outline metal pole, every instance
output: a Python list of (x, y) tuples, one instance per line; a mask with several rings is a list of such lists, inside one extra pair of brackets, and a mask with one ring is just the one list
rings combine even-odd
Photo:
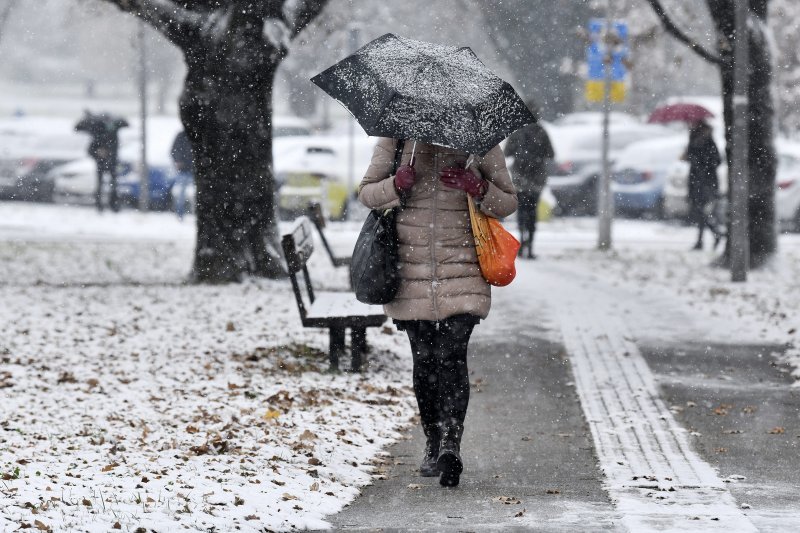
[(610, 162), (609, 158), (610, 142), (610, 135), (609, 130), (611, 103), (611, 74), (612, 44), (609, 38), (613, 27), (611, 0), (608, 0), (606, 14), (606, 30), (604, 66), (602, 144), (602, 173), (598, 182), (597, 199), (598, 229), (598, 250), (611, 250), (612, 241), (613, 199), (610, 188)]
[(748, 158), (749, 149), (748, 130), (749, 46), (747, 24), (749, 12), (749, 0), (736, 0), (735, 5), (734, 75), (732, 145), (730, 149), (731, 159), (730, 179), (731, 187), (731, 217), (729, 251), (730, 257), (731, 279), (735, 282), (746, 281), (749, 268), (749, 242), (748, 183), (749, 179)]
[(147, 55), (145, 35), (145, 23), (140, 21), (138, 27), (139, 69), (140, 122), (141, 126), (140, 179), (139, 210), (143, 211), (147, 211), (149, 206), (149, 172), (147, 160), (147, 67)]
[[(348, 137), (349, 141), (348, 150), (348, 165), (347, 188), (347, 195), (345, 201), (345, 210), (344, 215), (347, 220), (350, 216), (348, 205), (351, 195), (355, 189), (355, 119), (351, 116), (348, 122)], [(359, 33), (360, 31), (358, 27), (351, 27), (349, 34), (349, 46), (351, 54), (357, 52), (359, 45)]]

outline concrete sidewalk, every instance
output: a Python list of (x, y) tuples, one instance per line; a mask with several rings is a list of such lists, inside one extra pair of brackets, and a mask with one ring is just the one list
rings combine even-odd
[[(484, 336), (479, 325), (471, 343), (470, 362), (472, 393), (462, 450), (465, 464), (460, 486), (453, 489), (440, 488), (437, 478), (420, 478), (417, 469), (424, 445), (424, 437), (417, 427), (408, 439), (389, 449), (391, 467), (386, 478), (366, 488), (360, 498), (332, 520), (338, 530), (471, 531), (501, 530), (574, 531), (590, 522), (595, 530), (615, 530), (615, 513), (602, 487), (589, 435), (575, 394), (563, 348), (536, 337), (535, 331), (498, 339), (495, 326), (485, 327), (493, 334)], [(499, 307), (490, 321), (499, 322), (509, 319)]]

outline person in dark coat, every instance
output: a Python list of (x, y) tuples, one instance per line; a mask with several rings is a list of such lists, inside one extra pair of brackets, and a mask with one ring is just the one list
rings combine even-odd
[[(511, 170), (518, 196), (518, 223), (521, 235), (520, 242), (519, 256), (535, 259), (533, 251), (533, 242), (536, 229), (538, 205), (541, 194), (546, 184), (548, 173), (547, 164), (555, 155), (549, 136), (542, 126), (537, 123), (532, 123), (519, 130), (510, 136), (505, 147), (505, 155), (513, 158)], [(535, 106), (529, 105), (530, 109), (535, 112)]]
[(709, 222), (706, 213), (706, 206), (715, 200), (718, 190), (717, 168), (721, 163), (720, 155), (712, 136), (712, 129), (708, 124), (701, 122), (691, 127), (688, 147), (684, 158), (690, 165), (688, 184), (688, 194), (690, 218), (698, 227), (698, 235), (694, 250), (701, 250), (703, 246), (703, 235), (705, 227), (709, 227), (714, 234), (715, 240), (715, 246), (719, 242), (720, 236)]
[(118, 152), (119, 146), (118, 133), (121, 128), (129, 126), (127, 121), (120, 117), (114, 117), (104, 113), (95, 115), (86, 110), (84, 117), (75, 125), (75, 130), (88, 133), (92, 139), (88, 149), (88, 155), (95, 160), (97, 169), (97, 186), (95, 194), (95, 203), (98, 210), (102, 212), (104, 207), (103, 202), (102, 188), (104, 175), (108, 173), (110, 186), (109, 205), (110, 209), (115, 212), (119, 211), (119, 203), (117, 189), (117, 180)]
[(176, 136), (172, 145), (171, 154), (176, 171), (175, 180), (178, 195), (175, 201), (175, 208), (179, 219), (182, 220), (186, 211), (186, 193), (187, 187), (193, 180), (194, 169), (192, 148), (187, 135), (184, 131), (180, 131)]

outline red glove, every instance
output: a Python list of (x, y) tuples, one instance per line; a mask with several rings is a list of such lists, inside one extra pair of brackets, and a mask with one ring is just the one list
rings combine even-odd
[(440, 170), (440, 180), (446, 186), (451, 188), (463, 190), (473, 197), (480, 197), (484, 195), (488, 187), (487, 182), (483, 179), (478, 177), (467, 169), (451, 167), (447, 167)]
[(416, 173), (414, 167), (409, 165), (401, 165), (396, 172), (394, 183), (396, 190), (400, 193), (407, 193), (414, 186), (416, 179)]

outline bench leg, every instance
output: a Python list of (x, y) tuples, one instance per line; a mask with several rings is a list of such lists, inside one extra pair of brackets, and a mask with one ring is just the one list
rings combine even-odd
[(359, 372), (362, 364), (362, 357), (366, 352), (366, 330), (363, 328), (353, 328), (351, 331), (351, 355), (352, 353), (351, 370), (354, 372)]
[(338, 370), (339, 366), (339, 358), (344, 353), (345, 345), (345, 332), (344, 328), (334, 327), (330, 328), (329, 352), (330, 370)]

